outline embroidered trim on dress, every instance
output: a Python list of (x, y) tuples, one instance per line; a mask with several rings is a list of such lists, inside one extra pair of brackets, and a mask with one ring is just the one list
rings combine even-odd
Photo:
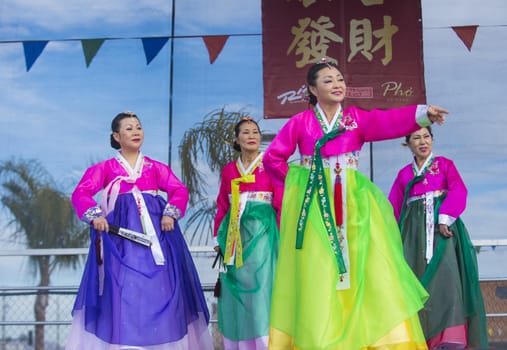
[[(271, 192), (263, 191), (260, 191), (256, 192), (243, 192), (248, 196), (246, 197), (247, 201), (252, 201), (263, 202), (268, 204), (272, 204), (273, 198), (273, 193)], [(233, 201), (232, 200), (232, 194), (230, 194), (229, 197), (229, 202)]]
[[(360, 151), (352, 151), (344, 154), (341, 154), (336, 157), (332, 158), (338, 158), (338, 162), (342, 168), (351, 168), (357, 171), (358, 167)], [(300, 161), (300, 165), (301, 165), (307, 168), (311, 168), (313, 156), (307, 155), (302, 155)], [(329, 158), (322, 158), (323, 166), (326, 168), (335, 168), (330, 166), (334, 161)]]
[[(407, 201), (407, 203), (410, 203), (417, 200), (421, 199), (425, 199), (426, 195), (427, 194), (421, 194), (423, 195), (418, 195), (409, 197)], [(435, 198), (443, 195), (447, 194), (447, 190), (437, 190), (428, 193), (432, 193)]]
[(163, 213), (164, 214), (162, 215), (171, 217), (177, 220), (179, 220), (181, 217), (181, 210), (176, 207), (176, 206), (169, 204), (168, 203), (164, 209)]
[(95, 206), (90, 208), (83, 214), (82, 221), (84, 221), (89, 224), (96, 218), (104, 216), (103, 213), (102, 209), (98, 206)]

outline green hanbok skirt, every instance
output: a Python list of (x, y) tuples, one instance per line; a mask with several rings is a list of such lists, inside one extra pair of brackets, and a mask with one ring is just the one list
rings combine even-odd
[[(278, 252), (279, 236), (275, 210), (269, 203), (253, 201), (248, 201), (240, 219), (240, 231), (243, 253), (243, 265), (237, 269), (235, 265), (227, 265), (227, 271), (220, 274), (221, 288), (221, 294), (218, 300), (218, 321), (219, 329), (223, 336), (229, 340), (238, 341), (252, 340), (262, 337), (267, 337), (269, 333), (269, 316), (274, 275)], [(230, 215), (230, 211), (222, 221), (217, 234), (217, 239), (222, 251), (225, 252), (225, 245)]]
[[(429, 298), (420, 314), (421, 324), (425, 335), (428, 340), (447, 328), (459, 325), (466, 325), (468, 333), (468, 345), (476, 347), (488, 347), (487, 331), (483, 299), (479, 284), (478, 270), (475, 250), (465, 226), (459, 217), (449, 228), (453, 233), (452, 237), (446, 238), (439, 233), (438, 224), (435, 224), (433, 256), (428, 265), (426, 259), (426, 217), (424, 203), (424, 199), (419, 199), (410, 202), (406, 209), (401, 231), (405, 257), (409, 265), (429, 292)], [(444, 197), (435, 197), (435, 216), (438, 216), (438, 208)]]

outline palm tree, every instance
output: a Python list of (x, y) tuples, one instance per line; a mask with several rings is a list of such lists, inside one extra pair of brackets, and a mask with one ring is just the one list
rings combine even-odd
[[(70, 248), (83, 247), (88, 241), (87, 227), (76, 218), (69, 196), (58, 190), (55, 182), (50, 175), (37, 160), (18, 160), (14, 159), (0, 163), (0, 177), (3, 190), (0, 196), (2, 204), (8, 209), (12, 217), (8, 224), (14, 228), (13, 237), (30, 249), (43, 248)], [(80, 262), (79, 256), (30, 256), (30, 264), (34, 271), (39, 273), (39, 286), (46, 287), (50, 285), (50, 275), (56, 268), (65, 267), (75, 268)], [(47, 292), (39, 291), (36, 298), (34, 306), (35, 319), (39, 322), (45, 321), (48, 302)], [(44, 325), (36, 325), (35, 333), (36, 337), (36, 350), (44, 350)]]
[(199, 122), (192, 128), (186, 131), (179, 145), (179, 156), (181, 161), (182, 175), (182, 180), (186, 185), (190, 193), (188, 216), (186, 223), (186, 229), (190, 229), (189, 239), (191, 244), (207, 244), (211, 236), (216, 209), (215, 198), (209, 198), (207, 191), (209, 186), (206, 180), (206, 176), (198, 167), (203, 158), (211, 173), (219, 174), (224, 166), (233, 160), (236, 155), (232, 145), (234, 137), (234, 126), (241, 118), (250, 115), (243, 111), (229, 112), (223, 108), (211, 111)]

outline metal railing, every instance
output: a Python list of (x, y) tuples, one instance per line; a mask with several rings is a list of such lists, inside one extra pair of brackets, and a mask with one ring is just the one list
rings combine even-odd
[[(17, 287), (0, 285), (0, 350), (23, 349), (33, 349), (34, 326), (43, 325), (46, 341), (46, 349), (56, 350), (63, 349), (63, 344), (67, 338), (71, 322), (71, 312), (78, 286), (63, 286), (35, 287), (27, 286)], [(502, 343), (507, 342), (507, 272), (506, 275), (493, 279), (487, 278), (480, 281), (486, 305), (489, 337), (492, 343)], [(67, 255), (88, 255), (88, 248), (77, 248), (75, 249), (40, 249), (0, 250), (0, 257), (46, 256)], [(214, 283), (203, 283), (203, 289), (211, 316), (210, 328), (216, 345), (216, 349), (221, 349), (221, 338), (218, 332), (216, 322), (216, 300), (213, 294)], [(49, 302), (45, 321), (34, 321), (34, 313), (33, 309), (35, 297), (42, 293), (48, 295)], [(486, 240), (473, 240), (473, 244), (479, 251), (487, 246), (493, 248), (507, 246), (507, 240), (497, 239), (488, 239)], [(193, 246), (189, 248), (193, 256), (214, 257), (213, 247), (204, 246)]]

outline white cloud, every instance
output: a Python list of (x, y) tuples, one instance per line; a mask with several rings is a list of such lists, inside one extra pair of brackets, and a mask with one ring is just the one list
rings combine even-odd
[(148, 18), (170, 18), (171, 8), (171, 2), (160, 0), (132, 0), (112, 1), (90, 0), (86, 1), (78, 0), (69, 0), (56, 2), (53, 0), (7, 0), (2, 2), (2, 10), (9, 15), (2, 18), (3, 27), (7, 24), (18, 28), (19, 24), (29, 24), (34, 27), (39, 27), (49, 31), (62, 31), (69, 27), (99, 25), (105, 28), (111, 25), (127, 27), (143, 23)]
[[(17, 40), (35, 36), (40, 39), (44, 32), (53, 33), (51, 39), (57, 33), (67, 31), (74, 37), (84, 36), (88, 33), (99, 36), (100, 32), (104, 35), (143, 35), (144, 30), (153, 35), (170, 35), (171, 11), (171, 1), (159, 0), (122, 0), (110, 1), (92, 0), (88, 1), (76, 0), (61, 1), (57, 4), (52, 0), (7, 0), (2, 2), (2, 11), (6, 16), (0, 17), (0, 37), (8, 39)], [(260, 0), (239, 1), (235, 0), (217, 0), (212, 2), (192, 0), (175, 0), (177, 17), (176, 28), (179, 35), (213, 34), (224, 33), (226, 28), (235, 32), (240, 28), (250, 27), (253, 32), (260, 32), (260, 13), (261, 5)], [(153, 32), (153, 28), (156, 23), (157, 32)]]
[[(193, 34), (202, 34), (203, 25), (213, 32), (205, 34), (227, 34), (222, 31), (227, 28), (229, 32), (236, 33), (237, 28), (250, 28), (260, 34), (260, 24), (261, 4), (261, 0), (245, 0), (241, 1), (233, 0), (222, 0), (210, 1), (188, 0), (180, 1), (176, 0), (177, 7), (176, 12), (180, 21), (176, 22), (177, 26), (183, 28), (184, 31)], [(255, 33), (251, 31), (249, 34)]]
[(472, 25), (505, 25), (505, 15), (507, 12), (507, 2), (500, 0), (490, 0), (486, 1), (480, 0), (469, 0), (465, 1), (459, 0), (421, 0), (422, 5), (423, 19), (425, 27)]

